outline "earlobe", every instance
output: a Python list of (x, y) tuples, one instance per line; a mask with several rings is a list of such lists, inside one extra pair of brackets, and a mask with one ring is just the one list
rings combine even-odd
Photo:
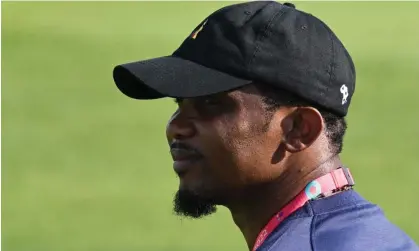
[(309, 107), (305, 107), (297, 109), (286, 117), (283, 121), (283, 143), (287, 151), (292, 153), (299, 152), (304, 150), (314, 143), (319, 137), (323, 129), (324, 125), (322, 117), (320, 113), (316, 109)]

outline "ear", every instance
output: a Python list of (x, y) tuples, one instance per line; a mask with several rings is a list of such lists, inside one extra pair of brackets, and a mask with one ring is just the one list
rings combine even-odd
[(286, 150), (293, 153), (302, 151), (307, 148), (315, 142), (319, 137), (325, 127), (324, 122), (320, 113), (317, 109), (310, 107), (299, 107), (297, 108), (293, 108), (291, 112), (283, 119), (281, 125), (283, 132), (283, 143), (285, 146)]

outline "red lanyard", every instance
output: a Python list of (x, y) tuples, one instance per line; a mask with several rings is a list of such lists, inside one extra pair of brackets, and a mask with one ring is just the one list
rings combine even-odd
[(283, 221), (290, 215), (303, 206), (308, 201), (318, 197), (322, 195), (326, 196), (337, 191), (354, 185), (353, 179), (348, 168), (342, 167), (331, 172), (311, 182), (306, 186), (304, 190), (299, 193), (296, 197), (285, 206), (272, 218), (259, 234), (252, 250), (255, 251), (260, 247), (265, 240), (279, 224)]

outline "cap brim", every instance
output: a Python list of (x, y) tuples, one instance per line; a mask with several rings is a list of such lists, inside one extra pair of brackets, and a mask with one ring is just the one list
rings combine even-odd
[(231, 90), (251, 83), (251, 81), (233, 76), (217, 70), (203, 66), (194, 62), (173, 56), (169, 56), (119, 65), (114, 68), (113, 73), (113, 77), (116, 84), (120, 91), (131, 98), (140, 99), (154, 99), (166, 97), (181, 98), (187, 98), (203, 96)]

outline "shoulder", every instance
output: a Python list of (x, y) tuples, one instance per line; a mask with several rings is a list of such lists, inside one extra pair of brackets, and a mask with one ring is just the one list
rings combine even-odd
[(419, 251), (418, 246), (401, 230), (387, 219), (380, 208), (364, 199), (354, 191), (349, 191), (341, 194), (320, 200), (311, 201), (298, 211), (291, 217), (283, 222), (272, 234), (258, 251), (298, 251), (302, 250), (309, 251), (363, 251), (367, 250), (376, 251)]
[(314, 251), (330, 251), (334, 250), (347, 251), (360, 251), (369, 250), (392, 251), (419, 251), (415, 243), (402, 231), (387, 219), (379, 207), (366, 201), (359, 203), (355, 203), (345, 207), (337, 208), (334, 210), (323, 212), (314, 213), (311, 229), (311, 235), (312, 247)]

